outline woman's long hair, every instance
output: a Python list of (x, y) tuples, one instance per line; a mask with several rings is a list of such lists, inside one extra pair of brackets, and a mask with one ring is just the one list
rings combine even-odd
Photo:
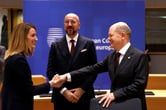
[(25, 55), (26, 56), (31, 56), (33, 54), (34, 50), (33, 48), (28, 47), (27, 40), (27, 36), (29, 32), (30, 29), (33, 28), (36, 30), (36, 28), (33, 24), (25, 23), (21, 23), (17, 25), (16, 25), (11, 36), (9, 37), (8, 46), (8, 50), (6, 51), (4, 59), (6, 59), (10, 56), (14, 56), (13, 55), (21, 53)]

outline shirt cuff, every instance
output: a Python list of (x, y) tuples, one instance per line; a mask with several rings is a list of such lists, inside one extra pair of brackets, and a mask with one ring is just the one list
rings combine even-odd
[(62, 90), (60, 92), (62, 95), (66, 89), (67, 91), (67, 88), (66, 87), (62, 88)]
[(67, 82), (71, 82), (71, 77), (70, 73), (66, 73), (67, 81)]

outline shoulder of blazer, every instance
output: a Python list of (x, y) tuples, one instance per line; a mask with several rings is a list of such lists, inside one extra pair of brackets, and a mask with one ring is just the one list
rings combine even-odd
[(78, 38), (78, 42), (77, 40), (78, 44), (79, 44), (83, 45), (87, 43), (89, 44), (93, 44), (94, 46), (94, 43), (92, 39), (82, 36), (79, 36)]
[(63, 42), (66, 42), (66, 37), (65, 36), (63, 37), (58, 40), (54, 42), (52, 42), (51, 47), (54, 46), (63, 44)]
[(26, 57), (22, 54), (20, 53), (21, 54), (16, 54), (9, 57), (5, 60), (6, 63), (13, 64), (17, 64), (19, 60), (20, 61), (22, 62), (22, 61), (27, 63)]
[(134, 53), (132, 52), (139, 54), (143, 54), (145, 53), (141, 50), (131, 45), (127, 51), (128, 52)]
[(93, 42), (93, 40), (87, 37), (83, 36), (81, 36), (79, 35), (78, 39), (83, 40), (89, 42)]

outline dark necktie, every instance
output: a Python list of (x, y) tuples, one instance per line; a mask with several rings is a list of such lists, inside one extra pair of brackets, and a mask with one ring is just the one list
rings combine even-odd
[(121, 54), (118, 52), (115, 54), (115, 70), (114, 68), (115, 72), (117, 67), (118, 67), (119, 63), (119, 58)]
[(71, 56), (73, 56), (75, 47), (74, 44), (75, 40), (70, 40), (71, 44), (71, 52), (70, 50)]

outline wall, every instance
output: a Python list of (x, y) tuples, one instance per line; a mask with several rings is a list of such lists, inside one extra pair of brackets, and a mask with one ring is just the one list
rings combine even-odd
[[(153, 55), (149, 55), (151, 56), (152, 64), (151, 68), (150, 73), (164, 73), (162, 74), (166, 73), (166, 63), (165, 65), (166, 61), (166, 54), (161, 54), (163, 55), (157, 54)], [(146, 0), (146, 8), (166, 8), (166, 1), (164, 0)]]
[(0, 0), (0, 8), (15, 8), (22, 9), (22, 4), (23, 6), (22, 2), (23, 3), (22, 1), (24, 0)]
[(152, 62), (152, 66), (150, 72), (153, 73), (163, 73), (164, 74), (165, 73), (166, 75), (166, 63), (165, 65), (166, 61), (166, 55), (151, 55)]
[(147, 8), (166, 8), (166, 1), (164, 0), (145, 0), (146, 9)]

